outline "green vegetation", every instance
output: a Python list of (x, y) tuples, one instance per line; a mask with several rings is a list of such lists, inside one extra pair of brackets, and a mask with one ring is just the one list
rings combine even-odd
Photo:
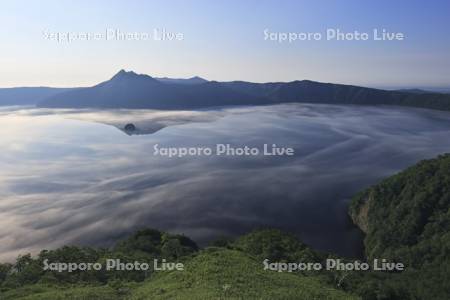
[[(226, 239), (217, 240), (210, 247), (200, 250), (194, 242), (185, 236), (169, 234), (152, 229), (140, 230), (111, 249), (68, 246), (49, 251), (45, 250), (35, 257), (29, 255), (19, 256), (14, 264), (0, 264), (0, 299), (84, 299), (128, 299), (132, 300), (145, 299), (362, 299), (366, 300), (399, 299), (447, 299), (450, 294), (450, 193), (450, 153), (432, 160), (424, 161), (356, 195), (350, 204), (350, 214), (355, 223), (366, 233), (365, 243), (368, 262), (378, 258), (405, 264), (406, 270), (402, 272), (317, 270), (309, 271), (280, 272), (264, 269), (263, 260), (280, 263), (307, 262), (325, 264), (326, 260), (337, 256), (313, 250), (301, 242), (294, 235), (274, 229), (257, 230), (234, 240)], [(118, 258), (125, 262), (148, 262), (151, 267), (148, 271), (113, 271), (99, 270), (64, 272), (43, 269), (44, 262), (88, 262), (105, 264), (106, 258)], [(184, 271), (157, 271), (153, 269), (153, 259), (163, 259), (184, 264)], [(345, 263), (349, 259), (339, 258)]]
[(127, 294), (126, 292), (122, 293), (107, 285), (103, 286), (88, 286), (90, 285), (82, 286), (57, 286), (41, 285), (32, 285), (23, 287), (15, 290), (11, 290), (1, 295), (0, 299), (9, 299), (32, 300), (68, 300), (66, 299), (75, 300), (111, 300), (122, 299)]
[[(120, 299), (358, 299), (358, 297), (336, 288), (333, 283), (320, 276), (310, 276), (306, 274), (281, 273), (263, 269), (263, 258), (286, 260), (302, 258), (322, 259), (323, 255), (316, 253), (297, 240), (294, 236), (275, 230), (262, 230), (251, 233), (235, 241), (221, 241), (222, 247), (209, 247), (200, 251), (194, 242), (186, 237), (164, 233), (151, 229), (146, 229), (137, 232), (126, 240), (120, 242), (111, 250), (69, 246), (49, 251), (42, 251), (35, 259), (29, 255), (20, 256), (14, 265), (5, 264), (0, 266), (0, 299)], [(99, 270), (64, 272), (43, 270), (43, 263), (46, 258), (51, 262), (100, 262), (104, 264), (106, 258), (119, 258), (125, 262), (150, 262), (157, 257), (184, 263), (184, 271), (113, 271)]]
[(136, 290), (131, 299), (147, 299), (148, 295), (154, 295), (154, 299), (358, 299), (353, 296), (328, 286), (316, 278), (264, 270), (261, 261), (240, 251), (221, 248), (208, 248), (187, 263), (185, 272), (174, 272), (167, 274), (160, 273), (155, 278)]
[(63, 272), (44, 270), (45, 260), (49, 263), (56, 262), (85, 263), (100, 263), (105, 266), (105, 258), (117, 258), (124, 262), (146, 262), (153, 267), (153, 260), (163, 258), (178, 260), (191, 254), (198, 250), (197, 245), (186, 237), (178, 235), (172, 235), (151, 229), (145, 229), (139, 231), (110, 250), (85, 247), (65, 246), (55, 250), (43, 250), (35, 259), (28, 255), (18, 257), (14, 265), (0, 265), (1, 289), (14, 289), (35, 283), (64, 285), (77, 284), (104, 284), (115, 281), (135, 282), (144, 281), (154, 270), (144, 271), (107, 271), (103, 269), (99, 271), (94, 269), (81, 271), (77, 270), (70, 272)]
[(298, 238), (292, 234), (273, 229), (267, 229), (263, 230), (258, 230), (243, 236), (229, 245), (258, 258), (261, 261), (265, 259), (278, 262), (297, 262), (301, 261), (308, 262), (321, 262), (328, 256), (324, 254), (313, 250), (298, 240)]
[(365, 241), (366, 254), (369, 259), (378, 258), (383, 258), (404, 263), (407, 268), (400, 276), (396, 276), (395, 287), (407, 291), (410, 299), (448, 299), (450, 292), (450, 153), (431, 160), (424, 161), (362, 192), (353, 199), (350, 208), (350, 214), (353, 219), (366, 234)]

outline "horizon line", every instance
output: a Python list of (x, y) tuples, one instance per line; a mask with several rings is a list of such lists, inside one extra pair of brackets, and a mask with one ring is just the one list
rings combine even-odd
[(384, 84), (353, 83), (345, 82), (334, 82), (311, 79), (297, 79), (286, 81), (279, 80), (265, 81), (252, 81), (240, 79), (226, 80), (221, 80), (207, 79), (206, 77), (199, 75), (194, 75), (187, 77), (172, 76), (168, 75), (158, 76), (153, 76), (146, 73), (138, 73), (132, 70), (126, 72), (126, 69), (122, 68), (107, 79), (102, 81), (97, 82), (92, 85), (82, 86), (71, 86), (49, 85), (30, 85), (8, 86), (0, 86), (0, 89), (29, 88), (59, 88), (63, 89), (84, 88), (90, 88), (102, 82), (108, 81), (113, 77), (121, 72), (132, 73), (139, 75), (145, 75), (157, 79), (163, 79), (186, 80), (196, 78), (204, 79), (209, 82), (246, 82), (259, 84), (278, 83), (287, 83), (299, 81), (309, 81), (323, 83), (347, 85), (365, 87), (370, 88), (387, 90), (410, 89), (433, 89), (450, 90), (450, 84), (422, 85), (406, 85)]

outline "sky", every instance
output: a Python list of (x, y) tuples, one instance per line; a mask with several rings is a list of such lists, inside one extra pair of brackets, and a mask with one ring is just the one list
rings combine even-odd
[[(382, 87), (450, 87), (450, 1), (442, 0), (420, 1), (415, 0), (379, 1), (348, 0), (344, 1), (318, 0), (311, 1), (291, 0), (206, 1), (202, 0), (178, 1), (173, 0), (155, 1), (132, 0), (128, 1), (0, 0), (0, 87), (33, 86), (49, 86), (60, 87), (91, 86), (111, 77), (121, 69), (131, 70), (153, 76), (181, 78), (197, 76), (220, 81), (242, 80), (258, 82), (287, 81), (307, 79), (320, 81)], [(147, 40), (118, 40), (113, 37), (109, 39), (60, 41), (50, 38), (50, 34), (62, 33), (105, 34), (108, 30), (129, 33), (147, 33)], [(326, 32), (330, 29), (348, 33), (368, 32), (369, 40), (349, 41), (326, 40)], [(278, 33), (322, 33), (322, 40), (280, 41), (272, 38)], [(373, 29), (404, 34), (404, 40), (373, 41)], [(154, 40), (154, 29), (182, 35), (180, 40)], [(266, 39), (265, 31), (273, 35)]]

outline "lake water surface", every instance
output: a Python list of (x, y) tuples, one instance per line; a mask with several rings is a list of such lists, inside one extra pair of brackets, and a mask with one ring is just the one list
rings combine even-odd
[[(184, 233), (202, 245), (219, 236), (235, 236), (260, 227), (275, 227), (296, 233), (303, 241), (317, 249), (330, 251), (347, 256), (359, 256), (361, 248), (361, 234), (350, 222), (346, 212), (349, 199), (360, 190), (423, 159), (450, 151), (450, 113), (426, 110), (389, 107), (371, 107), (293, 104), (270, 106), (232, 108), (191, 112), (174, 111), (126, 110), (107, 111), (34, 109), (30, 108), (0, 108), (0, 260), (11, 260), (19, 254), (69, 244), (108, 246), (140, 227), (148, 226), (175, 233)], [(152, 150), (155, 144), (166, 147), (215, 147), (216, 143), (263, 148), (263, 143), (295, 148), (294, 157), (273, 157), (263, 156), (241, 157), (209, 156), (174, 158), (155, 156)], [(138, 134), (130, 135), (121, 130), (128, 123), (136, 124)]]

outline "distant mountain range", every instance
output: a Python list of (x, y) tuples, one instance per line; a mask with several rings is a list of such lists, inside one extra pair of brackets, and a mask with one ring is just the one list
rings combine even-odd
[(61, 88), (39, 87), (20, 87), (16, 88), (0, 88), (0, 105), (35, 105), (44, 100), (45, 99), (60, 93), (68, 91), (74, 89), (68, 88)]
[(92, 87), (65, 92), (52, 96), (38, 104), (39, 107), (62, 108), (81, 108), (85, 107), (104, 108), (142, 108), (165, 109), (192, 109), (206, 107), (230, 105), (240, 105), (244, 104), (253, 105), (270, 102), (265, 99), (255, 96), (243, 93), (228, 87), (224, 84), (218, 82), (203, 80), (197, 77), (183, 80), (177, 79), (158, 79), (145, 75), (121, 70), (109, 80), (101, 83)]
[(255, 83), (240, 81), (224, 82), (208, 81), (199, 77), (194, 77), (187, 79), (155, 78), (145, 75), (121, 70), (109, 80), (92, 87), (71, 89), (30, 88), (26, 90), (16, 89), (0, 89), (0, 105), (22, 105), (26, 104), (50, 108), (137, 108), (160, 109), (193, 109), (220, 106), (235, 105), (261, 105), (287, 103), (317, 103), (340, 104), (377, 105), (392, 105), (409, 106), (445, 110), (450, 110), (450, 94), (446, 94), (413, 90), (403, 90), (391, 91), (357, 86), (316, 82), (307, 80), (287, 82), (261, 83)]
[(158, 81), (166, 83), (185, 84), (194, 84), (205, 83), (209, 81), (207, 80), (197, 76), (194, 77), (186, 79), (176, 79), (164, 77), (161, 78), (155, 77)]
[(394, 90), (404, 92), (419, 93), (435, 93), (450, 94), (450, 88), (443, 88), (429, 87), (431, 88), (425, 88), (421, 89), (415, 88), (411, 88), (396, 89)]

